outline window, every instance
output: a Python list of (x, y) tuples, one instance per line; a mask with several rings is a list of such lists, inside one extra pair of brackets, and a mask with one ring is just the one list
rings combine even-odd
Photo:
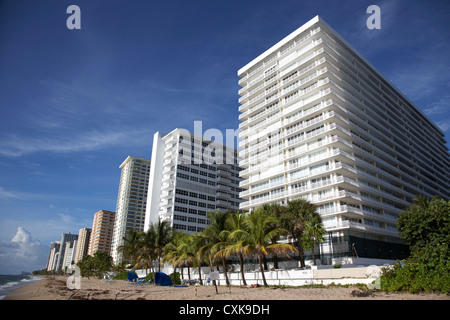
[(175, 197), (175, 202), (180, 203), (187, 204), (188, 202), (188, 200), (186, 199)]
[(175, 214), (174, 216), (174, 220), (183, 221), (187, 221), (187, 217), (181, 215), (177, 215)]

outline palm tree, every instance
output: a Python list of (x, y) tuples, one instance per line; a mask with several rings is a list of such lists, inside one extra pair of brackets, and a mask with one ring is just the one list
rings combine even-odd
[(178, 257), (176, 263), (188, 267), (188, 279), (190, 279), (190, 267), (194, 265), (195, 256), (196, 252), (194, 252), (193, 243), (193, 239), (192, 235), (189, 235), (185, 234), (180, 240), (178, 246), (177, 245)]
[(324, 236), (325, 236), (326, 232), (323, 226), (321, 217), (315, 209), (314, 211), (310, 211), (308, 216), (304, 224), (303, 242), (306, 249), (310, 249), (312, 253), (313, 259), (313, 264), (316, 265), (316, 262), (314, 249), (315, 243), (319, 243), (325, 240)]
[(156, 259), (155, 250), (155, 236), (154, 228), (150, 228), (147, 232), (143, 232), (141, 235), (140, 255), (142, 259), (139, 263), (139, 266), (145, 268), (146, 270), (150, 268), (151, 269), (153, 269), (153, 264), (152, 262)]
[[(206, 215), (210, 222), (210, 224), (204, 231), (204, 235), (209, 239), (209, 243), (201, 250), (208, 250), (210, 255), (209, 260), (211, 265), (216, 254), (221, 250), (228, 246), (227, 239), (228, 233), (222, 231), (226, 231), (226, 220), (229, 213), (222, 213), (216, 210), (215, 212), (210, 212)], [(224, 255), (220, 255), (220, 257), (224, 271), (227, 286), (231, 285), (228, 278), (226, 260)]]
[(242, 241), (235, 237), (232, 240), (231, 235), (233, 232), (237, 232), (244, 229), (246, 216), (244, 212), (237, 211), (234, 213), (230, 213), (227, 217), (225, 224), (226, 229), (222, 231), (224, 237), (229, 240), (228, 245), (220, 251), (216, 253), (216, 256), (222, 258), (223, 255), (226, 258), (232, 255), (236, 254), (239, 259), (241, 276), (243, 281), (243, 285), (247, 285), (245, 278), (244, 267), (244, 259)]
[(171, 242), (165, 245), (163, 250), (164, 254), (161, 262), (167, 262), (173, 265), (175, 272), (177, 267), (180, 267), (181, 271), (181, 275), (183, 276), (183, 272), (184, 262), (180, 257), (184, 254), (181, 250), (181, 244), (185, 241), (185, 238), (189, 236), (183, 232), (175, 232)]
[(233, 232), (231, 238), (238, 238), (242, 243), (242, 252), (246, 255), (257, 255), (264, 286), (268, 286), (265, 278), (263, 264), (263, 258), (271, 253), (283, 254), (289, 257), (288, 253), (296, 251), (295, 247), (289, 244), (281, 243), (272, 243), (272, 239), (280, 235), (287, 234), (287, 230), (277, 227), (278, 220), (273, 214), (269, 214), (261, 208), (248, 215), (245, 221), (246, 228), (239, 230)]
[(105, 273), (111, 270), (113, 262), (112, 257), (110, 256), (105, 252), (101, 251), (97, 251), (94, 255), (93, 257), (94, 265), (94, 271), (96, 271), (98, 279), (99, 278), (100, 279), (104, 274)]
[(198, 267), (199, 271), (199, 275), (200, 283), (203, 284), (201, 274), (201, 268), (202, 266), (206, 261), (201, 251), (201, 249), (204, 245), (208, 243), (209, 239), (205, 236), (203, 232), (199, 232), (199, 233), (193, 235), (193, 244), (195, 255), (195, 261), (194, 265)]
[(297, 199), (299, 200), (288, 201), (286, 210), (283, 213), (280, 218), (281, 226), (288, 230), (291, 235), (297, 242), (301, 267), (305, 267), (305, 261), (303, 243), (302, 243), (305, 238), (303, 234), (305, 229), (305, 225), (308, 218), (315, 209), (315, 206), (308, 201), (303, 199)]
[(159, 219), (157, 223), (150, 224), (149, 228), (148, 233), (153, 234), (149, 237), (152, 238), (154, 242), (152, 248), (154, 258), (158, 260), (158, 270), (160, 273), (161, 267), (161, 261), (164, 251), (164, 247), (170, 242), (173, 237), (172, 229), (168, 220), (163, 220)]
[(140, 260), (142, 256), (141, 245), (142, 245), (141, 241), (142, 233), (136, 230), (130, 230), (123, 238), (123, 244), (119, 246), (118, 251), (122, 252), (124, 259), (130, 259), (134, 269), (138, 265)]
[[(270, 203), (268, 204), (264, 204), (261, 208), (269, 214), (273, 214), (278, 219), (284, 215), (286, 210), (286, 207), (282, 206), (278, 203)], [(276, 253), (273, 256), (274, 265), (274, 269), (278, 269), (278, 257)], [(272, 243), (275, 243), (280, 240), (278, 235), (277, 237), (276, 237), (272, 239)], [(266, 266), (265, 265), (265, 270), (267, 270)]]

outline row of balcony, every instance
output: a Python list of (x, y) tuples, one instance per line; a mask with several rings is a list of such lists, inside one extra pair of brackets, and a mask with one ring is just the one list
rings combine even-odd
[[(312, 64), (298, 71), (305, 73), (323, 63), (324, 61), (322, 60), (324, 51), (323, 48), (319, 48), (313, 51), (309, 56), (302, 60), (297, 62), (288, 70), (284, 72), (279, 74), (279, 77), (281, 77), (288, 72), (290, 72), (296, 68), (300, 67), (309, 61), (315, 58), (319, 58), (318, 61), (313, 62)], [(260, 101), (266, 94), (264, 92), (256, 97), (252, 98), (241, 104), (239, 108), (239, 112), (245, 113), (249, 108), (253, 111), (257, 109), (266, 103), (264, 99)], [(318, 42), (313, 45), (317, 46), (321, 43)], [(241, 102), (245, 101), (245, 99), (242, 99)], [(250, 96), (246, 96), (247, 98)]]
[[(414, 198), (413, 194), (406, 191), (402, 188), (394, 185), (386, 180), (381, 180), (377, 177), (356, 169), (344, 163), (338, 162), (332, 162), (332, 163), (319, 169), (315, 169), (304, 174), (299, 178), (289, 178), (286, 183), (293, 183), (304, 180), (306, 178), (310, 179), (318, 175), (322, 175), (337, 169), (345, 169), (352, 176), (365, 178), (373, 184), (377, 185), (381, 183), (389, 192), (375, 188), (369, 184), (346, 177), (347, 178), (339, 177), (344, 180), (334, 182), (345, 182), (352, 185), (356, 188), (362, 189), (366, 189), (370, 192), (379, 195), (379, 196), (404, 206), (408, 206), (408, 201), (403, 197)], [(294, 169), (303, 167), (306, 168), (326, 159), (332, 157), (336, 158), (338, 156), (344, 157), (348, 160), (355, 159), (352, 155), (338, 148), (334, 148), (322, 153), (317, 156), (303, 158), (303, 160), (285, 165), (281, 172), (274, 172), (273, 176), (284, 172), (288, 172)], [(274, 187), (269, 185), (265, 188), (258, 188), (258, 190), (251, 189), (241, 193), (240, 197), (248, 197), (250, 194)], [(254, 177), (250, 176), (249, 179), (241, 181), (240, 186), (247, 186), (253, 182), (262, 180), (258, 177)], [(258, 171), (261, 169), (257, 167), (246, 169), (249, 176), (253, 170)], [(388, 177), (399, 183), (403, 181), (394, 176)], [(344, 139), (336, 137), (332, 140), (338, 139), (343, 141)], [(305, 190), (312, 186), (305, 187)]]
[[(273, 62), (279, 59), (281, 60), (282, 58), (292, 51), (292, 49), (296, 48), (300, 45), (305, 43), (307, 40), (320, 31), (320, 28), (315, 28), (317, 29), (312, 30), (306, 35), (298, 40), (292, 42), (291, 46), (283, 49), (276, 53), (273, 57), (268, 60), (263, 62), (255, 69), (248, 73), (242, 78), (239, 81), (239, 85), (241, 85), (251, 77), (252, 77), (260, 71), (268, 67), (273, 64)], [(255, 83), (254, 80), (245, 85), (239, 91), (240, 96), (248, 87), (252, 86)]]

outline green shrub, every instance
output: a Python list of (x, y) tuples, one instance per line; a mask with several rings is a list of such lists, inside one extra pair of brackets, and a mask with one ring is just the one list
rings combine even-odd
[(124, 271), (120, 273), (113, 277), (114, 280), (128, 280), (128, 271)]
[(410, 246), (411, 252), (411, 256), (407, 259), (402, 264), (398, 263), (391, 268), (384, 268), (382, 272), (381, 281), (381, 289), (389, 291), (407, 291), (411, 293), (428, 292), (438, 292), (450, 294), (450, 254), (449, 250), (450, 236), (450, 201), (446, 201), (436, 197), (430, 200), (423, 196), (413, 200), (413, 203), (406, 212), (400, 215), (397, 223), (397, 227), (400, 232), (402, 237)]
[(178, 285), (181, 284), (180, 275), (180, 273), (178, 272), (174, 272), (176, 273), (171, 273), (169, 276), (171, 279), (173, 283), (174, 284)]

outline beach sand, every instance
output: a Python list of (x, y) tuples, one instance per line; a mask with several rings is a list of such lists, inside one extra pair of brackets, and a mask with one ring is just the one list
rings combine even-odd
[(344, 287), (311, 288), (235, 287), (218, 286), (218, 295), (213, 286), (164, 287), (152, 285), (136, 285), (128, 281), (116, 280), (109, 281), (94, 279), (81, 278), (80, 289), (69, 290), (66, 284), (67, 277), (45, 277), (44, 279), (21, 287), (6, 297), (6, 300), (198, 300), (202, 301), (209, 300), (450, 300), (450, 296), (443, 294), (426, 294), (390, 293), (375, 291), (363, 291), (356, 286)]

